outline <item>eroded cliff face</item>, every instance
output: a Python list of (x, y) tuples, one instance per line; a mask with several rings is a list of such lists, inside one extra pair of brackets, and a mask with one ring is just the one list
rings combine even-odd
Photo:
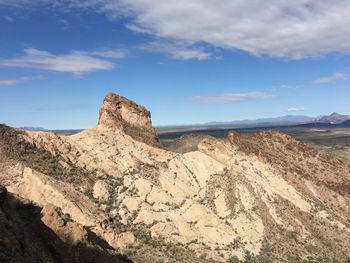
[[(51, 133), (21, 132), (2, 127), (0, 147), (2, 161), (0, 179), (10, 191), (44, 206), (52, 204), (71, 216), (74, 221), (87, 227), (117, 251), (126, 253), (137, 262), (152, 262), (160, 258), (167, 262), (204, 262), (212, 260), (222, 262), (237, 257), (241, 259), (254, 257), (258, 260), (269, 258), (273, 261), (284, 262), (288, 257), (297, 260), (308, 258), (327, 257), (343, 260), (350, 254), (350, 249), (346, 244), (350, 243), (350, 194), (348, 190), (350, 166), (337, 159), (323, 153), (286, 135), (276, 132), (265, 132), (247, 135), (229, 132), (227, 140), (218, 140), (208, 136), (201, 138), (182, 138), (179, 144), (186, 144), (186, 140), (190, 140), (190, 146), (180, 145), (182, 154), (158, 148), (155, 130), (151, 125), (150, 114), (145, 108), (114, 94), (108, 94), (102, 105), (98, 127), (70, 136), (59, 136)], [(11, 138), (11, 147), (5, 142)]]
[(69, 214), (64, 214), (60, 208), (50, 204), (45, 205), (41, 207), (31, 201), (7, 192), (6, 187), (0, 186), (0, 262), (27, 263), (36, 263), (40, 262), (57, 263), (73, 263), (86, 262), (97, 263), (101, 262), (116, 263), (123, 263), (132, 262), (127, 257), (116, 254), (105, 242), (82, 225), (72, 220)]
[(151, 113), (144, 107), (139, 105), (134, 102), (123, 97), (112, 93), (109, 93), (105, 98), (99, 112), (98, 128), (111, 130), (113, 131), (120, 130), (124, 132), (132, 137), (136, 140), (150, 144), (155, 145), (159, 145), (158, 138), (156, 131), (152, 125), (151, 118)]

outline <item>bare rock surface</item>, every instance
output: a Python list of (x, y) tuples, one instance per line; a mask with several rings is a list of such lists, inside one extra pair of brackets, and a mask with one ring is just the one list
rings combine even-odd
[(98, 128), (114, 130), (121, 130), (135, 139), (144, 142), (154, 145), (158, 145), (158, 137), (155, 130), (152, 125), (151, 118), (151, 113), (144, 107), (139, 105), (132, 101), (120, 96), (113, 93), (109, 93), (105, 98), (102, 105), (100, 109), (99, 115)]
[(101, 201), (107, 201), (110, 197), (110, 191), (109, 186), (106, 182), (102, 180), (98, 180), (94, 185), (93, 190), (93, 194), (94, 198), (95, 198)]
[(49, 204), (42, 208), (29, 201), (7, 192), (6, 187), (0, 186), (0, 262), (19, 263), (36, 263), (40, 262), (57, 263), (74, 263), (85, 262), (98, 263), (102, 262), (111, 263), (126, 263), (131, 262), (127, 257), (119, 255), (110, 249), (108, 245), (102, 240), (90, 233), (81, 225), (73, 220), (59, 208)]
[(70, 219), (69, 215), (63, 213), (61, 209), (52, 205), (53, 204), (49, 204), (44, 206), (41, 212), (41, 217), (42, 222), (56, 233), (64, 242), (68, 244), (75, 245), (86, 242), (88, 238), (88, 233), (83, 227), (83, 226), (75, 222)]
[(117, 251), (125, 252), (136, 262), (152, 262), (162, 258), (166, 262), (222, 262), (250, 257), (259, 262), (267, 258), (274, 262), (284, 262), (292, 258), (297, 262), (307, 258), (344, 261), (350, 253), (350, 249), (346, 244), (350, 243), (350, 166), (334, 157), (323, 153), (282, 133), (272, 131), (249, 134), (229, 133), (227, 140), (219, 140), (209, 136), (195, 137), (188, 136), (181, 139), (176, 147), (180, 151), (171, 151), (158, 147), (157, 136), (151, 124), (150, 113), (143, 107), (116, 94), (108, 94), (101, 107), (98, 127), (89, 129), (70, 136), (60, 136), (51, 133), (33, 132), (18, 132), (8, 127), (0, 127), (0, 181), (7, 185), (10, 192), (32, 201), (44, 208), (44, 220), (56, 231), (76, 243), (86, 238), (85, 232), (68, 223), (61, 228), (63, 214), (69, 214), (72, 220), (105, 241)]

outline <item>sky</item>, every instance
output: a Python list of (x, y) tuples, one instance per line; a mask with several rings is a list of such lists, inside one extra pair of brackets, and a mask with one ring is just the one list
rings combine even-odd
[(318, 116), (333, 113), (350, 114), (350, 1), (276, 0), (267, 1), (259, 0), (167, 0), (0, 0), (0, 122), (15, 127), (43, 127), (49, 129), (67, 129), (95, 127), (98, 117), (98, 110), (107, 92), (117, 93), (147, 107), (152, 113), (153, 124), (157, 126), (202, 123), (214, 121), (228, 121), (292, 115)]

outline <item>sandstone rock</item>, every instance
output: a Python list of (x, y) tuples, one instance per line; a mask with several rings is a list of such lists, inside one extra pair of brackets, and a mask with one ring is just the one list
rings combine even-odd
[(123, 97), (112, 93), (109, 93), (105, 98), (101, 107), (100, 110), (98, 126), (100, 128), (111, 130), (123, 130), (127, 134), (131, 136), (135, 139), (152, 145), (158, 145), (158, 137), (156, 131), (152, 126), (151, 117), (151, 113), (144, 107), (139, 105), (134, 102)]
[(234, 131), (229, 131), (227, 135), (227, 139), (231, 144), (235, 144), (239, 139), (239, 133), (238, 133)]
[(76, 245), (87, 241), (88, 234), (86, 230), (79, 224), (71, 220), (68, 215), (64, 214), (61, 209), (50, 204), (48, 204), (42, 209), (41, 213), (42, 217), (42, 221), (58, 235), (64, 242), (69, 244)]
[(125, 248), (131, 245), (135, 244), (136, 240), (136, 238), (132, 232), (128, 231), (120, 234), (116, 237), (116, 246), (120, 248)]
[(102, 180), (97, 180), (95, 184), (94, 183), (93, 192), (93, 197), (101, 201), (106, 201), (110, 198), (109, 185), (105, 182)]
[[(350, 248), (341, 245), (350, 242), (350, 229), (346, 221), (350, 208), (349, 181), (350, 167), (336, 159), (278, 132), (267, 132), (248, 134), (229, 133), (227, 140), (220, 140), (209, 136), (202, 138), (192, 137), (182, 138), (178, 146), (183, 150), (170, 151), (157, 147), (156, 133), (151, 125), (149, 112), (137, 104), (115, 94), (108, 94), (102, 106), (98, 128), (92, 128), (71, 136), (63, 136), (41, 133), (29, 133), (21, 134), (37, 148), (46, 150), (52, 154), (75, 164), (77, 168), (90, 171), (92, 178), (90, 188), (100, 174), (108, 181), (98, 180), (93, 187), (94, 199), (89, 199), (85, 192), (58, 178), (53, 174), (37, 173), (34, 168), (25, 168), (16, 173), (15, 181), (8, 180), (12, 172), (8, 167), (0, 168), (0, 178), (5, 174), (10, 185), (9, 190), (44, 206), (50, 203), (61, 208), (64, 213), (69, 213), (74, 221), (89, 228), (116, 249), (129, 246), (136, 240), (130, 231), (143, 229), (142, 236), (137, 242), (143, 254), (150, 246), (142, 244), (152, 237), (161, 239), (167, 245), (182, 243), (188, 256), (207, 254), (209, 258), (224, 262), (231, 256), (238, 256), (242, 261), (246, 251), (258, 256), (264, 246), (281, 247), (281, 254), (294, 253), (303, 258), (309, 255), (304, 243), (288, 239), (283, 231), (294, 230), (298, 239), (308, 233), (316, 252), (331, 251), (329, 246), (320, 240), (319, 235), (327, 236), (332, 244), (335, 259), (350, 253)], [(59, 230), (69, 224), (54, 211), (44, 220)], [(157, 256), (165, 256), (164, 261), (171, 261), (162, 248), (151, 246)], [(321, 202), (327, 204), (327, 211), (320, 211), (311, 216), (313, 209)], [(98, 202), (108, 200), (111, 191), (116, 202)], [(83, 234), (78, 232), (78, 237), (73, 236), (71, 240), (79, 241)], [(271, 262), (280, 262), (280, 255), (275, 255)], [(197, 262), (192, 259), (178, 262)], [(2, 142), (6, 145), (8, 136)], [(38, 164), (45, 166), (45, 160)]]

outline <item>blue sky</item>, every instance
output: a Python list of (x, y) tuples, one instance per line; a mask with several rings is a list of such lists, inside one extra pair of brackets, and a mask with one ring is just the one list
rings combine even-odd
[(333, 112), (350, 114), (349, 100), (350, 96), (350, 17), (350, 2), (339, 0), (328, 3), (308, 0), (286, 1), (270, 1), (269, 6), (262, 1), (223, 0), (219, 2), (211, 0), (164, 1), (158, 0), (93, 0), (89, 1), (69, 0), (52, 1), (44, 0), (0, 0), (0, 122), (16, 127), (33, 126), (55, 129), (92, 127), (96, 125), (99, 107), (106, 93), (114, 92), (136, 101), (151, 110), (153, 123), (157, 125), (184, 124), (261, 118), (293, 114), (316, 116)]

